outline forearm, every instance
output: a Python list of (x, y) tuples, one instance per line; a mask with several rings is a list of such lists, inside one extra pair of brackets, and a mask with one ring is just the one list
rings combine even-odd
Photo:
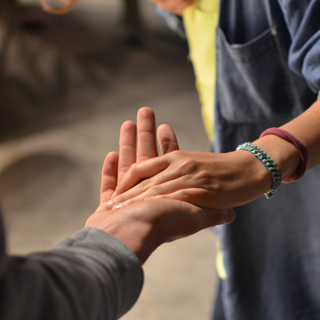
[(290, 122), (281, 127), (283, 129), (291, 133), (306, 146), (308, 152), (309, 158), (308, 156), (307, 170), (312, 168), (320, 164), (320, 100), (317, 100), (310, 108), (301, 115)]
[(70, 239), (66, 240), (53, 250), (48, 252), (33, 254), (23, 258), (15, 257), (5, 257), (5, 263), (6, 267), (1, 277), (0, 295), (1, 299), (0, 318), (9, 320), (48, 319), (78, 319), (117, 319), (129, 309), (136, 300), (141, 290), (143, 276), (140, 264), (132, 252), (119, 241), (110, 235), (100, 230), (88, 229), (80, 232)]
[[(305, 112), (291, 121), (280, 127), (290, 133), (306, 146), (308, 152), (308, 156), (307, 170), (312, 168), (320, 164), (320, 100), (318, 100)], [(291, 177), (297, 168), (300, 162), (300, 156), (298, 151), (293, 144), (277, 136), (271, 134), (263, 137), (253, 142), (255, 144), (262, 148), (267, 154), (269, 154), (279, 167), (283, 177), (283, 181)]]

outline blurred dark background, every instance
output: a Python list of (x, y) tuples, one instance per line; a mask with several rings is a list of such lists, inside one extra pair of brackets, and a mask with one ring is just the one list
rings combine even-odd
[[(1, 74), (0, 91), (1, 106), (0, 113), (0, 137), (1, 141), (86, 117), (99, 112), (108, 112), (109, 106), (98, 110), (94, 100), (97, 95), (113, 91), (117, 76), (126, 68), (131, 57), (140, 53), (150, 59), (167, 60), (167, 64), (185, 63), (187, 52), (186, 42), (170, 32), (164, 34), (159, 22), (153, 13), (153, 6), (146, 6), (146, 1), (126, 0), (118, 0), (107, 4), (96, 2), (80, 3), (75, 11), (63, 16), (56, 16), (43, 12), (36, 1), (30, 2), (19, 2), (8, 0), (1, 3), (1, 23), (0, 70)], [(151, 73), (157, 72), (160, 65), (150, 68), (142, 58), (140, 63), (136, 63), (132, 76), (138, 78), (146, 78)], [(150, 12), (152, 16), (153, 21), (150, 20)]]
[[(37, 0), (26, 0), (22, 1), (2, 0), (0, 4), (0, 197), (4, 211), (8, 237), (8, 248), (11, 253), (24, 254), (32, 251), (49, 249), (62, 239), (82, 228), (87, 218), (95, 209), (98, 203), (101, 165), (107, 152), (118, 149), (118, 137), (120, 126), (127, 119), (135, 120), (137, 109), (146, 105), (153, 108), (157, 117), (157, 124), (169, 123), (176, 132), (181, 148), (186, 151), (208, 151), (208, 143), (203, 129), (199, 102), (194, 86), (194, 76), (192, 66), (188, 59), (188, 47), (186, 41), (171, 32), (156, 17), (153, 4), (147, 0), (81, 0), (76, 9), (64, 16), (56, 16), (43, 12)], [(210, 232), (204, 231), (194, 236), (160, 248), (145, 265), (146, 281), (142, 295), (137, 305), (123, 319), (132, 320), (182, 319), (186, 320), (205, 319), (209, 316), (216, 278), (214, 265), (215, 239)]]

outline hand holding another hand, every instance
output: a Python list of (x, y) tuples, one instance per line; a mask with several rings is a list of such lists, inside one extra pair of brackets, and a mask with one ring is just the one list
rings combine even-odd
[(247, 151), (240, 151), (220, 154), (205, 152), (189, 152), (175, 151), (163, 156), (132, 165), (132, 166), (118, 186), (111, 200), (108, 204), (109, 208), (116, 206), (126, 206), (138, 201), (143, 201), (147, 199), (173, 199), (187, 202), (200, 207), (214, 209), (224, 209), (239, 206), (258, 198), (271, 188), (272, 181), (270, 175), (263, 164)]
[[(100, 204), (95, 213), (90, 216), (86, 223), (85, 227), (89, 227), (101, 229), (113, 235), (126, 244), (138, 257), (142, 264), (156, 248), (166, 242), (188, 236), (208, 227), (231, 222), (235, 219), (235, 214), (231, 209), (219, 210), (202, 209), (189, 203), (170, 199), (165, 199), (137, 202), (116, 210), (106, 210), (105, 204), (111, 197), (116, 187), (118, 182), (124, 181), (127, 172), (133, 163), (145, 163), (139, 161), (157, 156), (154, 114), (150, 108), (143, 108), (138, 111), (137, 122), (138, 147), (136, 155), (136, 128), (134, 123), (130, 121), (123, 124), (120, 134), (120, 147), (119, 155), (113, 151), (107, 155), (103, 166), (100, 199)], [(172, 129), (166, 125), (161, 125), (158, 130), (158, 138), (162, 154), (178, 149), (178, 144)]]

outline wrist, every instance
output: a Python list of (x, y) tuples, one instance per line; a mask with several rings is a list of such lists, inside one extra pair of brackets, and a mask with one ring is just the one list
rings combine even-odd
[(100, 229), (112, 235), (119, 240), (124, 243), (127, 247), (133, 251), (140, 261), (143, 264), (151, 254), (157, 248), (157, 241), (153, 238), (152, 227), (149, 223), (143, 222), (133, 218), (124, 210), (118, 210), (100, 211), (95, 213), (90, 216), (85, 225), (85, 228), (93, 228)]
[[(233, 165), (232, 167), (236, 172), (236, 176), (239, 176), (242, 186), (241, 199), (242, 203), (237, 205), (241, 205), (251, 201), (258, 198), (264, 194), (269, 191), (273, 183), (271, 176), (265, 165), (254, 155), (246, 150), (239, 150), (232, 153), (236, 158), (237, 166)], [(244, 198), (246, 200), (243, 202)]]
[(129, 224), (124, 224), (121, 221), (120, 224), (111, 226), (110, 228), (104, 229), (104, 231), (108, 232), (121, 241), (129, 248), (133, 251), (140, 261), (143, 264), (157, 247), (155, 244), (156, 242), (152, 237), (151, 232), (149, 226), (145, 224), (143, 226), (140, 222), (134, 223), (130, 222)]
[(285, 140), (275, 135), (270, 134), (262, 137), (257, 140), (253, 143), (261, 148), (272, 158), (279, 168), (282, 175), (282, 180), (286, 180), (290, 178), (294, 173), (299, 165), (300, 161), (300, 155), (297, 149), (292, 143)]

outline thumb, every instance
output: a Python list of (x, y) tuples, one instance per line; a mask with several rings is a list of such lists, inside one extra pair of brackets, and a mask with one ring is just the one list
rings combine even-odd
[(224, 224), (228, 224), (234, 221), (236, 217), (236, 215), (234, 211), (230, 208), (226, 209), (217, 210), (209, 209), (202, 209), (202, 216), (201, 214), (199, 224), (202, 224), (201, 228), (205, 228), (212, 227), (218, 225)]

